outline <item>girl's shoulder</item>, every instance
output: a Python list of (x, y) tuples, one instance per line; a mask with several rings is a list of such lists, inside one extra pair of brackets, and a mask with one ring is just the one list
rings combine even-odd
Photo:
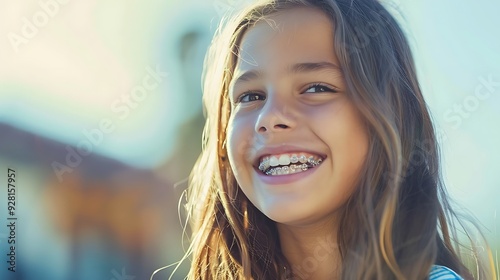
[(430, 272), (429, 276), (429, 280), (462, 280), (464, 279), (455, 272), (447, 267), (438, 265), (433, 265)]

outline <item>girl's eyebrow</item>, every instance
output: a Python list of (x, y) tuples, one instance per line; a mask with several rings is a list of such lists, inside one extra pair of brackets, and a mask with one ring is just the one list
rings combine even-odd
[(233, 85), (240, 82), (249, 81), (257, 79), (261, 76), (261, 72), (257, 70), (249, 70), (251, 71), (247, 71), (242, 74), (236, 79), (232, 82)]
[(290, 68), (291, 72), (298, 73), (303, 72), (307, 72), (323, 70), (329, 70), (340, 71), (340, 67), (339, 67), (335, 64), (328, 62), (324, 61), (326, 62), (317, 62), (299, 63), (295, 64)]
[[(322, 62), (314, 62), (298, 63), (293, 65), (289, 68), (289, 72), (296, 73), (311, 72), (316, 71), (327, 70), (340, 71), (340, 67), (333, 63), (324, 61)], [(233, 80), (232, 84), (234, 85), (240, 82), (246, 82), (260, 78), (263, 74), (257, 70), (251, 70), (243, 73), (237, 79)]]

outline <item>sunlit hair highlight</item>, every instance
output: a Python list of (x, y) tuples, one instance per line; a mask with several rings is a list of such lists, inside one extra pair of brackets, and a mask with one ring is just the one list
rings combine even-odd
[(453, 219), (454, 215), (441, 180), (437, 142), (430, 116), (419, 86), (409, 45), (403, 32), (393, 17), (377, 0), (326, 0), (322, 1), (290, 0), (260, 1), (224, 22), (215, 37), (205, 62), (203, 103), (207, 119), (203, 135), (203, 150), (192, 172), (187, 193), (187, 218), (191, 226), (192, 235), (186, 257), (192, 258), (188, 279), (284, 279), (285, 267), (290, 267), (281, 252), (275, 223), (255, 208), (240, 190), (227, 157), (226, 131), (231, 108), (227, 93), (238, 57), (238, 47), (246, 30), (258, 22), (276, 13), (297, 7), (309, 7), (321, 10), (331, 19), (334, 35), (334, 46), (346, 84), (346, 92), (361, 114), (371, 137), (368, 155), (355, 191), (341, 211), (341, 225), (337, 232), (342, 262), (342, 279), (426, 279), (433, 264), (441, 264), (453, 269), (467, 279), (472, 279), (474, 273), (480, 279), (492, 277), (481, 261), (475, 273), (469, 272), (460, 257)]

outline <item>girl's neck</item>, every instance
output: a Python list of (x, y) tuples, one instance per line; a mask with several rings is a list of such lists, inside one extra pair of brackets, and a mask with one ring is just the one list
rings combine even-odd
[(337, 279), (341, 261), (339, 251), (335, 227), (322, 225), (314, 225), (305, 227), (301, 226), (292, 226), (281, 224), (277, 224), (282, 252), (289, 263), (291, 267), (286, 269), (292, 269), (294, 280), (303, 279)]

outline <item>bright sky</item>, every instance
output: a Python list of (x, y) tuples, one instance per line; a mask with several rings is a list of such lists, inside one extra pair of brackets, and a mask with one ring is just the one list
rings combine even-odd
[[(443, 166), (449, 188), (458, 200), (477, 214), (485, 224), (500, 226), (497, 214), (500, 209), (500, 178), (497, 173), (500, 166), (500, 150), (497, 145), (500, 141), (500, 54), (500, 20), (498, 12), (500, 8), (500, 1), (484, 0), (471, 2), (444, 0), (435, 1), (426, 0), (422, 1), (402, 1), (401, 9), (406, 16), (414, 47), (416, 62), (424, 92), (439, 131), (443, 131), (445, 136), (442, 140)], [(500, 241), (500, 234), (492, 232), (495, 240)]]

